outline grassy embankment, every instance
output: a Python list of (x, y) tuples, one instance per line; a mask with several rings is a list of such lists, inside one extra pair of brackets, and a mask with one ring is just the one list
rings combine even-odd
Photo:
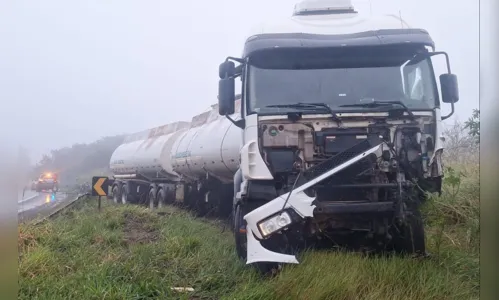
[[(141, 207), (105, 205), (100, 213), (94, 200), (80, 204), (51, 221), (37, 226), (21, 225), (19, 237), (19, 267), (20, 299), (248, 299), (478, 299), (479, 273), (478, 255), (479, 251), (479, 200), (478, 167), (466, 167), (460, 184), (457, 176), (447, 176), (444, 194), (428, 203), (427, 213), (428, 242), (432, 256), (424, 260), (397, 257), (385, 258), (372, 258), (353, 253), (327, 252), (307, 252), (300, 257), (301, 265), (286, 267), (276, 278), (262, 279), (237, 260), (233, 248), (233, 239), (228, 227), (224, 232), (220, 224), (197, 219), (186, 212), (173, 208), (165, 208), (163, 216)], [(193, 292), (172, 292), (171, 287), (193, 287)]]

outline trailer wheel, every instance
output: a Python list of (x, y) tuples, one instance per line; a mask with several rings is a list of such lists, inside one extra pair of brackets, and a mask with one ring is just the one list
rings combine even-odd
[[(246, 222), (243, 217), (247, 213), (245, 207), (239, 203), (236, 207), (234, 215), (234, 231), (235, 237), (236, 251), (238, 256), (241, 260), (246, 261), (247, 259), (247, 245), (246, 226)], [(255, 268), (262, 274), (266, 274), (271, 273), (279, 269), (279, 264), (270, 262), (257, 262), (250, 265)]]
[(166, 202), (166, 193), (164, 189), (162, 188), (158, 191), (157, 196), (157, 207), (159, 208), (163, 208), (165, 206)]
[(118, 186), (115, 185), (112, 190), (113, 202), (116, 204), (118, 204), (120, 199), (119, 190)]
[(154, 189), (150, 189), (148, 196), (149, 206), (149, 207), (152, 211), (156, 206), (156, 198), (155, 191)]
[(128, 187), (127, 185), (123, 185), (121, 193), (121, 204), (127, 204), (129, 195), (128, 191)]

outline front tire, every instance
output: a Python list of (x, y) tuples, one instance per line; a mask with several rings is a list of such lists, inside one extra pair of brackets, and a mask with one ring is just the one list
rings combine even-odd
[(396, 223), (395, 226), (393, 245), (395, 252), (402, 254), (411, 254), (417, 256), (422, 256), (426, 255), (425, 232), (422, 215), (420, 210), (421, 206), (421, 199), (420, 194), (411, 189), (411, 190), (400, 192), (398, 196), (400, 197), (402, 204), (402, 213), (404, 218)]
[(237, 205), (234, 214), (234, 232), (236, 251), (237, 254), (240, 259), (246, 261), (247, 259), (247, 244), (246, 227), (246, 223), (244, 219), (244, 213), (242, 205)]
[(422, 218), (421, 213), (419, 209), (412, 209), (406, 212), (407, 216), (404, 224), (397, 225), (396, 232), (394, 239), (394, 247), (396, 252), (403, 254), (410, 254), (418, 256), (422, 256), (426, 255), (425, 233), (424, 224)]

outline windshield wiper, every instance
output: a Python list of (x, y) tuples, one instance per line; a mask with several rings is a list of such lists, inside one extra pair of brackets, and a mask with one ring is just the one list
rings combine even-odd
[(326, 109), (332, 116), (333, 121), (335, 121), (338, 125), (338, 127), (343, 128), (342, 121), (332, 109), (330, 106), (325, 103), (305, 103), (297, 102), (299, 103), (288, 104), (284, 104), (268, 105), (265, 107), (285, 108), (289, 108), (304, 109), (309, 108), (313, 109), (322, 108)]
[(372, 100), (369, 102), (361, 103), (349, 104), (339, 105), (339, 107), (377, 107), (400, 105), (408, 114), (411, 118), (413, 120), (415, 120), (415, 116), (411, 110), (401, 101), (397, 100), (389, 101)]

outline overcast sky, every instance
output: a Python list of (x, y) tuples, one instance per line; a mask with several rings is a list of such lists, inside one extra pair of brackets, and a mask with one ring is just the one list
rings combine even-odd
[[(29, 148), (33, 157), (38, 157), (44, 152), (78, 142), (90, 142), (103, 136), (137, 131), (178, 120), (187, 120), (216, 102), (218, 82), (218, 65), (227, 55), (238, 56), (241, 52), (246, 35), (254, 25), (269, 18), (287, 17), (291, 14), (295, 1), (287, 0), (216, 0), (204, 1), (114, 0), (52, 0), (34, 1), (8, 0), (3, 2), (0, 12), (0, 143), (4, 145), (22, 145)], [(478, 62), (479, 58), (478, 19), (478, 1), (430, 0), (407, 1), (385, 0), (353, 1), (360, 13), (399, 13), (412, 26), (428, 29), (438, 49), (449, 52), (454, 73), (458, 75), (461, 99), (456, 108), (458, 117), (465, 120), (473, 108), (478, 108)], [(448, 112), (448, 105), (444, 104), (444, 113)]]

